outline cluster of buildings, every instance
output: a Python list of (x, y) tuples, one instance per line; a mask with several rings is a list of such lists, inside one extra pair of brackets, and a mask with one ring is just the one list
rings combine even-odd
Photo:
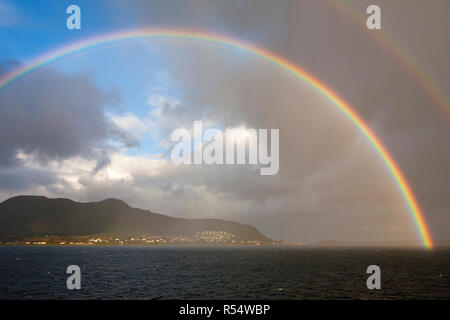
[(231, 233), (224, 231), (201, 231), (203, 232), (198, 232), (194, 235), (194, 239), (198, 241), (203, 241), (209, 243), (214, 243), (218, 244), (223, 243), (236, 243), (235, 236), (233, 233)]
[(246, 241), (237, 239), (235, 234), (221, 230), (219, 231), (206, 230), (198, 232), (191, 236), (169, 235), (161, 236), (149, 235), (127, 236), (107, 235), (85, 236), (69, 236), (65, 237), (57, 236), (48, 236), (17, 240), (0, 243), (4, 245), (107, 245), (113, 246), (118, 245), (168, 245), (172, 244), (193, 245), (205, 244), (220, 245), (258, 245), (263, 244), (259, 241)]

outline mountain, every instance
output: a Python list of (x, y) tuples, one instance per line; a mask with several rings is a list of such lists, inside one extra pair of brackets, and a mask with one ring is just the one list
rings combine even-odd
[(116, 199), (108, 199), (98, 202), (82, 203), (63, 198), (51, 199), (41, 196), (15, 196), (0, 203), (0, 238), (9, 238), (32, 237), (45, 235), (60, 236), (106, 234), (113, 234), (126, 236), (140, 234), (183, 236), (190, 236), (202, 231), (224, 231), (235, 234), (235, 240), (267, 242), (271, 240), (267, 238), (254, 227), (234, 222), (215, 219), (189, 219), (175, 218), (145, 210), (131, 207), (123, 201)]

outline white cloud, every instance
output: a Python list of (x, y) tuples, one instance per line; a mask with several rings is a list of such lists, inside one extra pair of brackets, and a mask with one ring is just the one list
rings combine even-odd
[(123, 130), (132, 134), (135, 136), (139, 137), (140, 136), (149, 129), (148, 126), (135, 115), (131, 113), (126, 113), (126, 114), (122, 116), (116, 115), (112, 115), (110, 116), (112, 120), (117, 126)]

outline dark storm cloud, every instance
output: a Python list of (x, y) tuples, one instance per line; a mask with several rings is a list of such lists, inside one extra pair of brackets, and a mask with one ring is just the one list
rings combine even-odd
[(49, 170), (34, 169), (28, 168), (10, 168), (7, 170), (0, 170), (0, 191), (5, 191), (12, 192), (21, 191), (31, 187), (38, 186), (48, 186), (58, 181), (57, 177), (55, 173)]
[[(137, 141), (127, 133), (121, 130), (106, 118), (105, 111), (108, 105), (117, 103), (117, 92), (109, 93), (96, 86), (92, 81), (81, 75), (67, 75), (59, 73), (49, 68), (44, 68), (18, 80), (3, 88), (0, 92), (0, 167), (6, 170), (10, 168), (11, 172), (3, 171), (0, 183), (2, 189), (12, 185), (12, 173), (16, 176), (14, 186), (24, 186), (28, 184), (50, 183), (55, 178), (50, 174), (48, 180), (42, 179), (45, 173), (36, 171), (31, 172), (20, 168), (24, 162), (17, 153), (31, 154), (42, 163), (52, 160), (62, 160), (74, 157), (81, 157), (98, 161), (95, 172), (108, 163), (108, 150), (112, 150), (111, 142), (132, 146), (136, 145)], [(20, 64), (13, 59), (0, 63), (0, 71), (10, 71)]]

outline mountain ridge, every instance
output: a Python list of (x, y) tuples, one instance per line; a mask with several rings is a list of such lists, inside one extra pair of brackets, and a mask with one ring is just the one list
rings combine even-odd
[(49, 198), (44, 196), (20, 195), (6, 199), (0, 203), (0, 238), (13, 238), (48, 235), (61, 236), (103, 234), (116, 234), (120, 235), (149, 234), (185, 236), (204, 231), (224, 231), (234, 234), (237, 240), (267, 242), (272, 241), (253, 226), (225, 220), (212, 218), (199, 218), (189, 219), (173, 217), (138, 208), (133, 208), (120, 199), (110, 198), (95, 202), (79, 202), (66, 198)]

